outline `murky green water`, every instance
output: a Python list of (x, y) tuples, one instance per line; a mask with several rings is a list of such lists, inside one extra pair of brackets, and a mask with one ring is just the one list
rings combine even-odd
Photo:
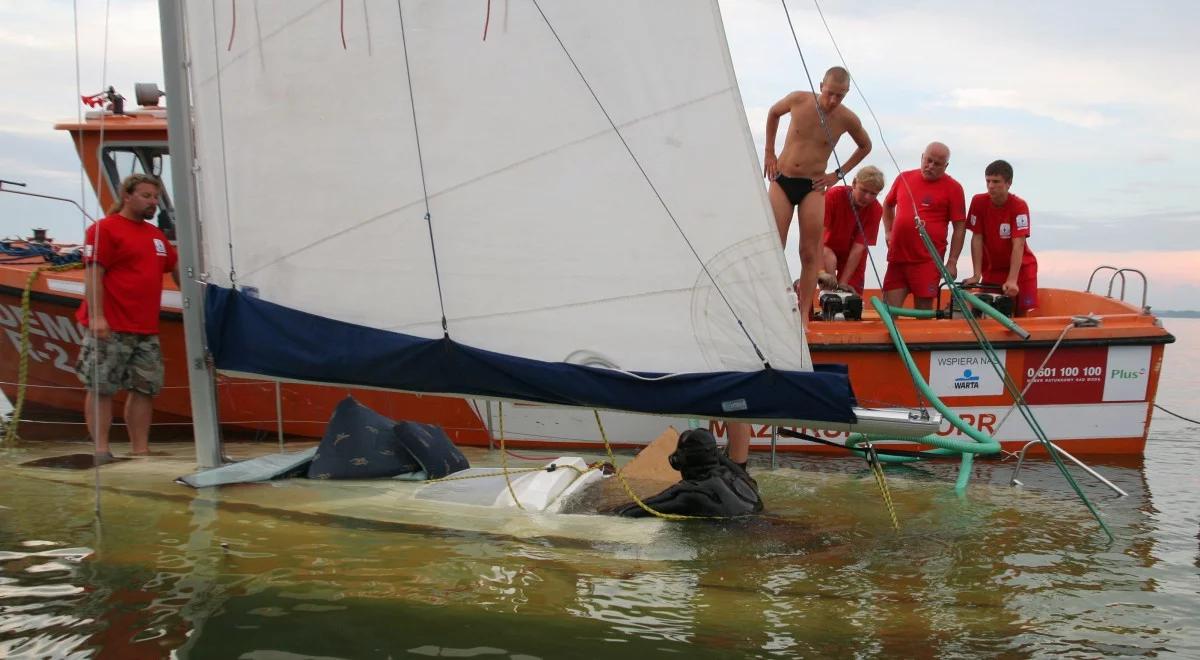
[[(903, 530), (894, 534), (874, 483), (856, 459), (792, 459), (779, 471), (756, 470), (772, 515), (737, 524), (684, 524), (653, 533), (651, 546), (555, 537), (527, 538), (270, 515), (226, 506), (209, 498), (167, 500), (103, 491), (101, 523), (95, 519), (93, 490), (0, 471), (0, 657), (197, 657), (201, 658), (380, 657), (696, 657), (899, 656), (903, 657), (1200, 656), (1200, 464), (1194, 444), (1200, 427), (1158, 414), (1146, 457), (1098, 467), (1131, 495), (1119, 500), (1101, 486), (1078, 477), (1118, 538), (1111, 546), (1050, 463), (1027, 465), (1021, 491), (1007, 487), (1012, 462), (984, 462), (977, 467), (971, 492), (964, 500), (952, 494), (954, 464), (888, 471)], [(1181, 342), (1169, 348), (1159, 402), (1192, 417), (1199, 388), (1189, 366), (1200, 356), (1200, 323), (1167, 321)]]

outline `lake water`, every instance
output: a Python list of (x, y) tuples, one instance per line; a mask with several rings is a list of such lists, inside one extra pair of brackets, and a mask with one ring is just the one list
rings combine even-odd
[[(1145, 457), (1096, 464), (1099, 470), (1131, 494), (1121, 499), (1081, 474), (1076, 476), (1118, 539), (1110, 544), (1050, 462), (1028, 463), (1019, 490), (1007, 486), (1014, 462), (981, 461), (965, 499), (952, 494), (953, 463), (890, 470), (888, 478), (902, 530), (893, 533), (878, 490), (859, 459), (789, 458), (777, 472), (755, 466), (771, 515), (748, 523), (673, 525), (650, 548), (600, 542), (409, 529), (281, 516), (221, 507), (206, 497), (166, 499), (105, 492), (103, 524), (96, 521), (92, 490), (7, 473), (0, 481), (0, 657), (223, 658), (497, 657), (510, 658), (893, 656), (907, 657), (1200, 656), (1200, 461), (1195, 446), (1200, 427), (1157, 412)], [(1200, 385), (1191, 366), (1200, 360), (1200, 320), (1165, 320), (1179, 342), (1168, 347), (1158, 403), (1194, 419), (1200, 416)]]

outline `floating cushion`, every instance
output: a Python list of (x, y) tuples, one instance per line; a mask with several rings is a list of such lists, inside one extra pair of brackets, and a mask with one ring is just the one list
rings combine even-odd
[(438, 426), (409, 421), (401, 421), (396, 424), (394, 430), (397, 439), (425, 471), (430, 479), (437, 479), (470, 467), (466, 458)]
[(362, 479), (385, 478), (420, 470), (421, 466), (410, 453), (395, 432), (396, 422), (364, 406), (351, 397), (346, 397), (336, 408), (306, 476), (313, 479)]

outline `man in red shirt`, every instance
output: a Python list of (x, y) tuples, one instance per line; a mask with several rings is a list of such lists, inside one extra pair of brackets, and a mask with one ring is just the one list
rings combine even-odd
[(75, 370), (86, 387), (85, 416), (95, 447), (97, 464), (111, 459), (109, 447), (113, 395), (120, 390), (128, 390), (124, 414), (134, 456), (149, 454), (148, 438), (152, 412), (152, 398), (162, 388), (163, 368), (158, 332), (164, 273), (171, 273), (178, 283), (177, 254), (161, 230), (145, 221), (153, 219), (158, 207), (162, 184), (155, 177), (135, 173), (122, 181), (118, 190), (120, 197), (108, 216), (88, 227), (85, 238), (84, 254), (86, 295), (76, 319), (88, 329)]
[[(931, 142), (923, 152), (921, 169), (903, 172), (895, 180), (884, 202), (882, 219), (889, 248), (887, 269), (883, 284), (885, 303), (894, 306), (902, 305), (910, 291), (914, 298), (914, 306), (919, 309), (932, 309), (940, 277), (934, 258), (941, 259), (946, 252), (948, 229), (953, 224), (953, 234), (945, 264), (951, 278), (957, 277), (957, 262), (964, 243), (966, 214), (963, 187), (945, 172), (950, 158), (950, 148), (939, 142)], [(921, 219), (937, 252), (936, 257), (930, 255), (919, 233), (916, 223), (917, 216)]]
[(997, 160), (988, 165), (985, 171), (985, 180), (988, 192), (974, 195), (968, 213), (968, 225), (973, 233), (971, 250), (975, 274), (964, 283), (968, 284), (981, 283), (1001, 286), (1003, 294), (1014, 298), (1014, 308), (1019, 316), (1037, 307), (1037, 260), (1027, 245), (1027, 239), (1030, 234), (1030, 212), (1025, 200), (1009, 192), (1013, 176), (1013, 167), (1004, 160)]
[(876, 198), (884, 186), (884, 177), (881, 171), (872, 165), (860, 168), (853, 181), (852, 187), (842, 186), (833, 187), (826, 192), (825, 199), (823, 247), (825, 272), (835, 274), (838, 285), (848, 285), (861, 295), (864, 287), (867, 246), (876, 244), (882, 208)]

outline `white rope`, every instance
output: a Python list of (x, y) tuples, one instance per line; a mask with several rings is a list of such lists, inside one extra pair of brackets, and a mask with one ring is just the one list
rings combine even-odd
[[(1022, 390), (1020, 399), (1024, 400), (1026, 394), (1034, 383), (1040, 378), (1043, 373), (1043, 369), (1050, 360), (1071, 328), (1075, 327), (1072, 321), (1064, 327), (1058, 338), (1045, 358), (1029, 379)], [(1013, 404), (997, 424), (992, 432), (993, 438), (1000, 429), (1009, 417), (1018, 407), (1018, 403), (1015, 399)]]
[[(897, 177), (908, 192), (913, 208), (915, 220), (919, 226), (923, 225), (915, 200), (912, 189), (901, 175), (903, 171), (888, 144), (881, 125), (868, 100), (865, 93), (857, 82), (855, 76), (851, 74), (851, 84), (858, 93), (876, 126), (880, 141), (884, 148), (897, 172)], [(814, 0), (814, 4), (829, 35), (834, 47), (843, 66), (847, 71), (851, 70), (844, 57), (820, 8), (819, 0)]]

